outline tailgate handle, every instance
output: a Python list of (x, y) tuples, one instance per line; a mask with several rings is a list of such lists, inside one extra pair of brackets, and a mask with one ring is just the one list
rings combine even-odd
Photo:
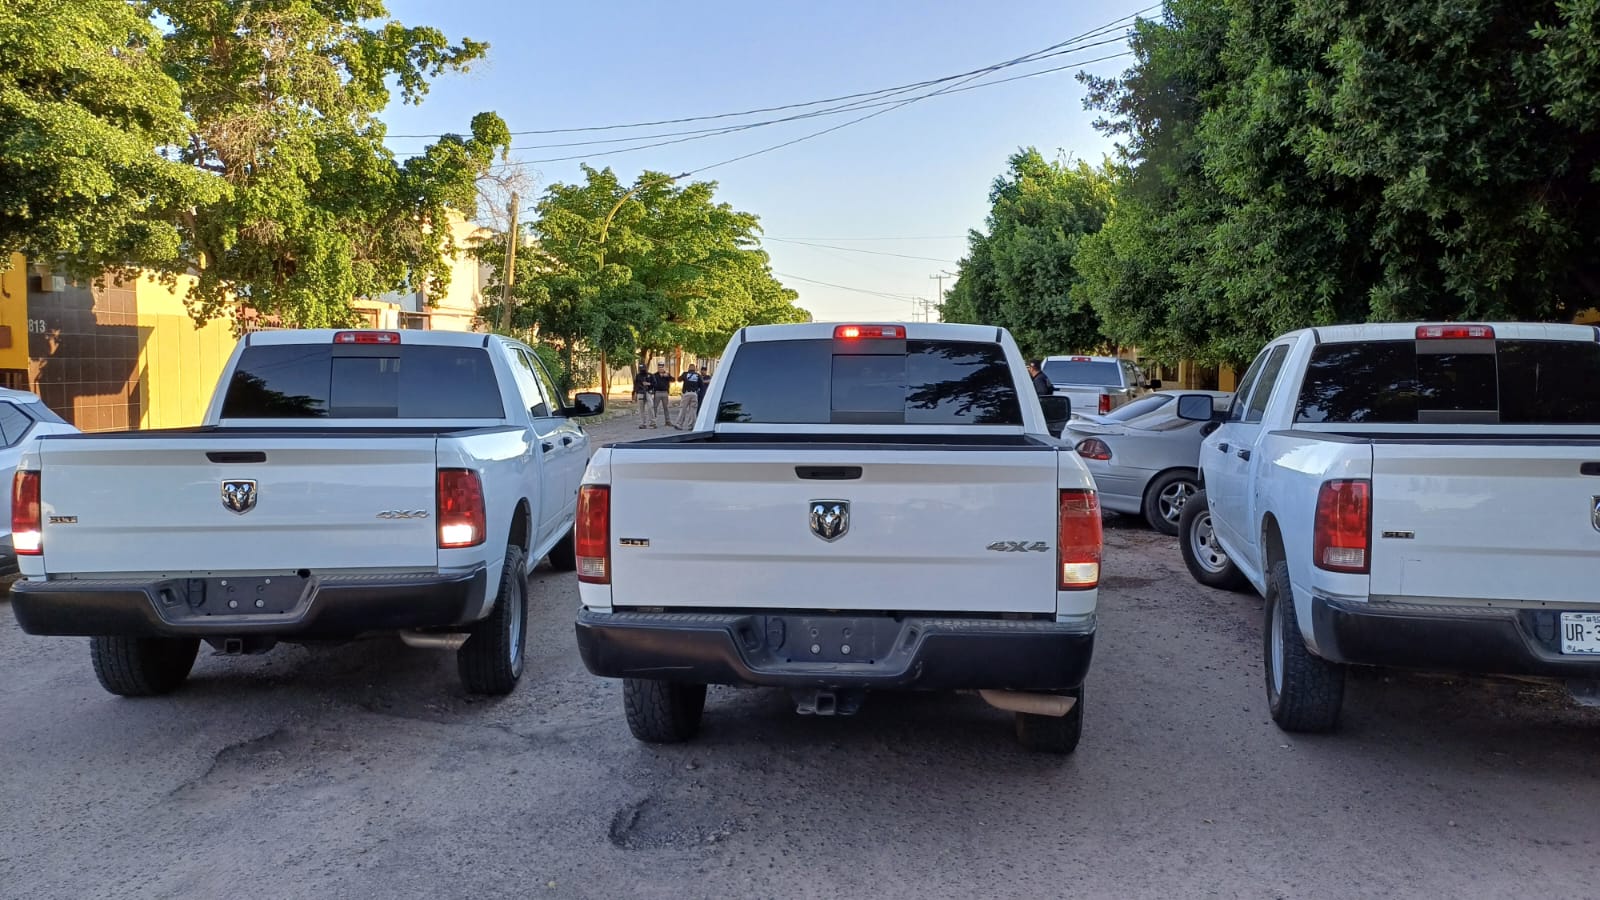
[(1600, 462), (1585, 462), (1581, 464), (1580, 471), (1582, 475), (1589, 476), (1600, 476)]
[(266, 463), (266, 453), (259, 451), (208, 451), (206, 455), (210, 462), (222, 464), (261, 463)]
[(858, 466), (795, 466), (795, 472), (798, 477), (805, 480), (852, 480), (859, 479), (862, 474), (862, 468)]

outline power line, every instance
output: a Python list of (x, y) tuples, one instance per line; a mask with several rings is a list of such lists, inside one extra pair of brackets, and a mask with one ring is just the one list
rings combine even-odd
[[(1026, 78), (1068, 70), (1103, 61), (1132, 55), (1131, 51), (1099, 57), (1024, 75), (966, 86), (939, 90), (900, 100), (884, 100), (848, 105), (781, 118), (713, 129), (703, 129), (678, 133), (686, 136), (616, 149), (500, 164), (493, 168), (501, 168), (518, 165), (573, 161), (634, 152), (711, 138), (773, 125), (879, 107), (887, 107), (876, 112), (752, 154), (757, 155), (832, 132), (924, 99), (997, 85)], [(515, 151), (561, 146), (586, 146), (594, 144), (624, 143), (637, 140), (647, 140), (651, 137), (666, 137), (673, 133), (591, 142), (575, 142), (564, 145), (540, 145), (510, 148)], [(749, 158), (744, 156), (706, 166), (702, 170)]]
[(836, 284), (775, 271), (771, 274), (782, 278), (849, 291), (881, 297), (914, 304), (919, 302), (920, 298), (867, 289), (858, 288), (845, 285)]
[[(621, 124), (517, 131), (510, 133), (515, 136), (546, 134), (560, 134), (627, 129), (732, 118), (873, 97), (894, 92), (906, 92), (992, 71), (993, 66), (893, 87), (853, 93), (829, 98), (757, 108), (741, 111)], [(1162, 4), (1157, 3), (1074, 37), (1018, 59), (1023, 62), (1030, 61), (1046, 53), (1076, 42), (1101, 35), (1148, 12), (1161, 8)], [(439, 137), (443, 134), (396, 134), (389, 137), (402, 138), (424, 138)]]
[(832, 246), (825, 244), (797, 240), (772, 237), (768, 236), (764, 240), (824, 249), (901, 258), (905, 259), (949, 263), (955, 264), (955, 260), (943, 258), (936, 258), (857, 248)]
[(842, 242), (855, 241), (900, 241), (965, 239), (968, 235), (962, 234), (960, 235), (904, 236), (894, 237), (821, 237), (783, 238), (768, 236), (764, 236), (764, 239), (791, 242), (821, 242), (838, 241)]
[[(684, 136), (714, 136), (761, 127), (889, 105), (899, 101), (879, 97), (793, 115), (750, 123), (621, 137), (516, 146), (508, 148), (512, 151), (521, 151), (596, 146)], [(1131, 55), (1131, 51), (1111, 55), (980, 83), (940, 93), (957, 93), (1055, 73), (1106, 60)], [(1109, 44), (1120, 43), (1126, 39), (1120, 37), (1056, 51), (1026, 62), (1037, 62)], [(385, 139), (408, 137), (438, 137), (389, 135)]]

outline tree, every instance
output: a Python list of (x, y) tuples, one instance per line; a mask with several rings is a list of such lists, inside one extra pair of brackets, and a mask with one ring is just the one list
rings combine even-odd
[(1308, 325), (1369, 320), (1521, 318), (1564, 321), (1600, 296), (1600, 139), (1600, 55), (1594, 50), (1600, 0), (1469, 0), (1442, 5), (1423, 0), (1170, 0), (1162, 21), (1140, 23), (1132, 36), (1137, 63), (1118, 80), (1090, 80), (1089, 106), (1109, 114), (1100, 127), (1119, 138), (1128, 169), (1115, 217), (1082, 256), (1086, 295), (1115, 331), (1199, 355), (1240, 363), (1277, 332)]
[(488, 46), (468, 39), (452, 45), (438, 29), (406, 27), (394, 21), (365, 25), (388, 14), (380, 0), (283, 0), (234, 4), (213, 0), (147, 0), (146, 11), (166, 22), (165, 59), (192, 125), (178, 157), (227, 183), (229, 192), (181, 217), (182, 252), (167, 270), (199, 272), (190, 310), (201, 320), (225, 314), (241, 299), (260, 312), (299, 325), (329, 325), (347, 320), (351, 298), (419, 287), (438, 293), (449, 278), (448, 255), (456, 251), (444, 222), (451, 209), (472, 216), (476, 198), (475, 180), (510, 143), (505, 122), (490, 112), (474, 116), (470, 136), (447, 135), (401, 165), (383, 145), (384, 129), (376, 115), (389, 103), (393, 83), (406, 103), (420, 102), (432, 77), (463, 69), (484, 55)]
[(996, 179), (990, 190), (991, 211), (986, 222), (987, 232), (970, 232), (968, 255), (961, 261), (957, 281), (941, 311), (944, 321), (968, 321), (1008, 327), (1026, 354), (1093, 350), (1106, 343), (1095, 311), (1088, 303), (1073, 298), (1071, 290), (1080, 277), (1072, 264), (1084, 237), (1100, 230), (1112, 208), (1113, 169), (1096, 169), (1081, 161), (1075, 165), (1045, 159), (1036, 149), (1028, 148), (1010, 157), (1007, 171)]
[[(633, 357), (633, 353), (682, 346), (704, 355), (719, 351), (738, 328), (751, 324), (800, 320), (804, 313), (792, 304), (797, 295), (773, 280), (766, 255), (757, 244), (758, 218), (714, 201), (715, 182), (696, 182), (680, 187), (665, 173), (645, 172), (632, 187), (625, 187), (610, 169), (585, 168), (584, 184), (552, 184), (537, 204), (531, 231), (535, 242), (519, 256), (512, 330), (524, 333), (538, 327), (541, 340), (561, 346), (568, 375), (574, 372), (576, 350), (583, 345), (613, 359)], [(479, 253), (500, 272), (504, 243), (492, 240)]]
[(222, 180), (160, 155), (157, 148), (182, 143), (188, 133), (177, 83), (163, 70), (160, 34), (132, 5), (102, 0), (14, 0), (0, 5), (0, 269), (8, 265), (13, 252), (59, 264), (76, 275), (93, 275), (111, 265), (176, 259), (180, 251), (179, 214), (199, 204), (217, 202), (227, 194)]

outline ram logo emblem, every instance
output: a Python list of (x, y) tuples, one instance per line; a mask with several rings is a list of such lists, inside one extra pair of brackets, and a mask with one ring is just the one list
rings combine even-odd
[(257, 505), (258, 495), (257, 482), (253, 480), (224, 480), (221, 485), (221, 500), (225, 508), (236, 514), (242, 515), (249, 512)]
[(831, 542), (836, 541), (847, 533), (849, 528), (849, 501), (841, 500), (814, 500), (809, 503), (810, 515), (810, 528), (813, 534), (824, 541)]

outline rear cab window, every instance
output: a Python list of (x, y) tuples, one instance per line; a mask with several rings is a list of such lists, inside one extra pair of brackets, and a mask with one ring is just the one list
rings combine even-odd
[(1116, 361), (1085, 359), (1046, 359), (1042, 371), (1053, 384), (1087, 385), (1119, 388), (1124, 386), (1122, 365)]
[(972, 425), (1023, 425), (1021, 405), (1002, 347), (994, 343), (930, 340), (869, 340), (801, 339), (751, 342), (740, 347), (727, 372), (716, 417), (718, 423), (751, 424)]
[(227, 387), (221, 414), (223, 419), (503, 419), (500, 392), (488, 352), (484, 348), (422, 345), (348, 346), (301, 344), (265, 344), (245, 348)]
[(1299, 394), (1295, 419), (1296, 423), (1600, 425), (1600, 343), (1556, 340), (1466, 339), (1458, 340), (1408, 340), (1325, 344), (1313, 350)]

